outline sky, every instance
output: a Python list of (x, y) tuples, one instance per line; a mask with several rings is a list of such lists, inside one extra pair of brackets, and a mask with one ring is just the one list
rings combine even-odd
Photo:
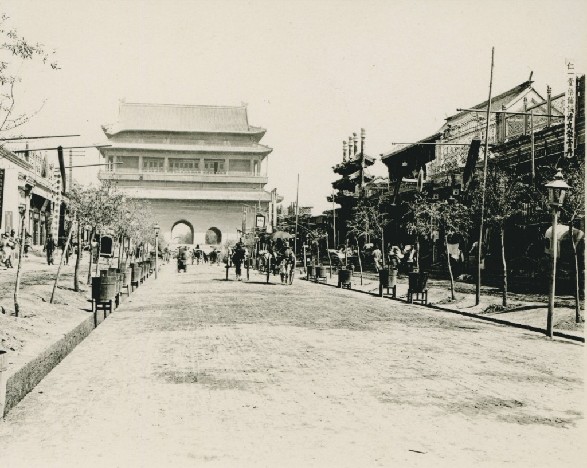
[[(20, 109), (29, 112), (42, 108), (20, 132), (25, 135), (80, 134), (79, 138), (59, 141), (63, 144), (89, 145), (107, 142), (100, 125), (117, 121), (119, 101), (219, 105), (248, 105), (249, 124), (268, 129), (262, 143), (274, 148), (268, 161), (269, 190), (276, 186), (286, 204), (296, 200), (296, 174), (300, 174), (299, 199), (302, 206), (314, 206), (314, 215), (331, 207), (326, 200), (336, 176), (331, 168), (342, 160), (342, 141), (366, 128), (366, 153), (376, 157), (392, 149), (392, 142), (413, 142), (434, 133), (458, 107), (468, 107), (488, 99), (491, 48), (495, 46), (494, 96), (528, 79), (532, 70), (536, 89), (545, 96), (548, 83), (556, 94), (563, 91), (565, 58), (573, 59), (580, 74), (587, 70), (587, 10), (582, 1), (507, 0), (381, 1), (358, 0), (272, 1), (76, 1), (2, 1), (0, 8), (20, 34), (55, 51), (60, 70), (22, 63), (17, 99)], [(96, 180), (96, 168), (74, 169), (74, 178), (84, 183)], [(100, 162), (97, 150), (90, 149), (73, 164), (95, 164)], [(385, 176), (385, 168), (379, 160), (371, 172)]]

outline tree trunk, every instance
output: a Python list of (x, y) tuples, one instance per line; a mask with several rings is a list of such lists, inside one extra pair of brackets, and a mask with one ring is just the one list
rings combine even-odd
[(345, 269), (348, 268), (348, 239), (346, 239), (345, 244)]
[(576, 323), (581, 323), (583, 319), (582, 318), (580, 300), (579, 274), (579, 269), (577, 249), (573, 234), (573, 219), (569, 223), (569, 234), (573, 250), (574, 263), (575, 283), (575, 305)]
[(92, 272), (93, 260), (93, 252), (92, 243), (95, 235), (95, 231), (93, 228), (90, 232), (89, 247), (89, 265), (86, 284), (91, 285)]
[(416, 248), (415, 265), (418, 269), (419, 272), (420, 264), (420, 248), (419, 235), (416, 235), (416, 244), (415, 246)]
[(360, 284), (363, 285), (363, 272), (362, 267), (361, 254), (358, 239), (357, 240), (357, 254), (359, 263), (360, 273)]
[(83, 252), (81, 240), (81, 232), (82, 228), (80, 222), (78, 222), (77, 235), (77, 251), (75, 267), (74, 274), (74, 291), (78, 292), (80, 291), (79, 280), (79, 273), (81, 262), (82, 252)]
[(316, 247), (317, 254), (316, 265), (321, 265), (320, 258), (320, 248), (319, 244), (320, 240), (318, 238), (317, 242)]
[[(19, 244), (19, 260), (15, 284), (14, 299), (15, 317), (19, 317), (19, 313), (20, 309), (19, 304), (19, 292), (20, 282), (21, 268), (24, 256), (24, 241), (26, 236), (25, 229), (25, 219), (28, 213), (28, 210), (25, 210), (25, 212), (22, 216), (21, 225), (21, 240)], [(29, 203), (28, 199), (25, 196), (25, 202)]]
[[(51, 295), (50, 302), (52, 304), (54, 300), (56, 288), (57, 286), (60, 274), (61, 268), (63, 264), (65, 255), (61, 255), (59, 264)], [(63, 252), (65, 253), (69, 247), (70, 242), (72, 234), (74, 229), (75, 219), (73, 219), (72, 224), (70, 228)]]
[(450, 280), (451, 299), (454, 300), (456, 299), (454, 291), (454, 281), (451, 264), (450, 259), (451, 258), (450, 253), (448, 247), (448, 242), (446, 232), (445, 230), (444, 234), (444, 238), (445, 248), (447, 256), (447, 263)]
[(97, 253), (96, 266), (96, 276), (98, 276), (99, 272), (100, 257), (101, 251), (101, 235), (98, 235)]
[(503, 270), (502, 296), (502, 303), (503, 307), (508, 307), (508, 291), (507, 264), (505, 254), (505, 237), (504, 226), (502, 225), (500, 229), (501, 245), (502, 266)]
[(382, 265), (384, 268), (387, 264), (386, 259), (385, 242), (384, 235), (384, 231), (382, 227), (381, 232), (381, 243), (382, 261)]
[(120, 235), (119, 240), (118, 265), (118, 269), (121, 270), (122, 268), (122, 259), (123, 247), (123, 243), (124, 239), (122, 235), (121, 237)]

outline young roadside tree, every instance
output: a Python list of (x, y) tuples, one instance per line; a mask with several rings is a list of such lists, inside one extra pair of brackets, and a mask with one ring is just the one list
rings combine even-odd
[(358, 251), (361, 284), (363, 284), (363, 273), (361, 257), (361, 250), (360, 241), (362, 240), (363, 246), (370, 239), (381, 243), (384, 249), (384, 228), (389, 221), (388, 216), (384, 209), (383, 197), (377, 197), (372, 199), (360, 200), (351, 213), (351, 218), (348, 224), (348, 231), (355, 240)]
[[(69, 193), (70, 205), (70, 209), (77, 214), (78, 226), (77, 233), (78, 251), (76, 259), (74, 274), (74, 291), (80, 292), (79, 279), (79, 272), (83, 253), (82, 240), (82, 232), (83, 228), (92, 224), (93, 211), (92, 188), (83, 186), (74, 182)], [(91, 249), (90, 251), (90, 264), (92, 260)]]
[[(120, 211), (125, 209), (125, 196), (107, 183), (102, 183), (99, 187), (74, 185), (71, 192), (71, 210), (76, 212), (80, 225), (90, 228), (90, 244), (96, 233), (108, 229), (114, 229), (117, 221), (120, 217)], [(87, 284), (91, 284), (92, 268), (93, 257), (91, 247), (90, 249), (90, 258), (87, 279)], [(76, 274), (74, 274), (74, 289), (77, 276), (79, 272), (79, 260), (76, 260)], [(98, 263), (100, 258), (98, 250)]]
[[(502, 307), (508, 307), (508, 285), (507, 264), (505, 244), (505, 227), (508, 221), (520, 211), (522, 196), (525, 192), (525, 187), (516, 176), (494, 164), (488, 167), (485, 197), (485, 222), (487, 226), (495, 229), (499, 232), (501, 249), (502, 273)], [(470, 193), (474, 211), (480, 211), (482, 196), (482, 189), (481, 184), (476, 183)]]
[(16, 31), (10, 24), (9, 17), (4, 14), (0, 14), (0, 133), (12, 130), (28, 122), (30, 118), (40, 111), (40, 108), (35, 111), (30, 112), (19, 110), (16, 104), (16, 98), (15, 89), (21, 81), (22, 66), (24, 62), (39, 62), (43, 65), (47, 65), (52, 69), (59, 69), (54, 59), (55, 51), (47, 51), (42, 44), (29, 42)]
[(443, 240), (446, 256), (447, 268), (449, 275), (450, 283), (451, 301), (456, 299), (454, 289), (454, 278), (450, 258), (450, 253), (448, 245), (448, 236), (451, 234), (459, 234), (463, 237), (466, 237), (471, 226), (471, 209), (456, 199), (452, 198), (448, 200), (429, 200), (418, 194), (411, 208), (412, 214), (412, 220), (408, 222), (407, 229), (421, 236), (432, 237), (432, 231), (435, 224), (438, 226)]
[(585, 215), (585, 165), (584, 161), (579, 161), (575, 167), (571, 168), (567, 175), (567, 182), (571, 188), (567, 192), (562, 209), (562, 213), (569, 226), (569, 237), (573, 249), (574, 265), (574, 273), (575, 279), (574, 283), (575, 309), (576, 323), (580, 323), (584, 320), (582, 316), (580, 300), (580, 273), (578, 244), (582, 239), (579, 238), (579, 233), (575, 226)]

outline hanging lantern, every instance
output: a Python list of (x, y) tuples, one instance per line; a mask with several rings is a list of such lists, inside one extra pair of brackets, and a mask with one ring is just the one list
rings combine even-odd
[(548, 189), (549, 197), (549, 205), (553, 208), (559, 208), (562, 206), (566, 192), (570, 188), (567, 183), (563, 179), (562, 172), (559, 168), (558, 171), (553, 181), (550, 182), (544, 185)]

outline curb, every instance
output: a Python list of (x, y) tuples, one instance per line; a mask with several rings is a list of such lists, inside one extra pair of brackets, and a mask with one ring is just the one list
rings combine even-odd
[[(508, 326), (538, 333), (545, 335), (546, 331), (547, 330), (536, 327), (530, 325), (522, 324), (492, 317), (483, 316), (469, 312), (461, 311), (431, 304), (424, 305), (418, 304), (409, 304), (413, 306), (427, 308), (455, 314), (484, 321), (501, 325)], [(554, 337), (563, 338), (568, 340), (585, 343), (585, 337), (557, 331), (554, 331)], [(368, 295), (374, 297), (380, 297), (378, 294), (351, 288), (350, 291)], [(303, 279), (309, 283), (320, 284), (338, 289), (337, 285), (325, 283), (319, 283), (309, 280)], [(385, 299), (398, 301), (404, 303), (408, 303), (398, 298), (394, 298), (389, 296), (384, 296)]]
[[(104, 310), (97, 310), (61, 338), (25, 364), (9, 377), (5, 379), (1, 360), (0, 364), (0, 420), (12, 409), (52, 370), (70, 353), (101, 323), (110, 315)], [(121, 301), (117, 311), (126, 301), (126, 297), (124, 302)]]

